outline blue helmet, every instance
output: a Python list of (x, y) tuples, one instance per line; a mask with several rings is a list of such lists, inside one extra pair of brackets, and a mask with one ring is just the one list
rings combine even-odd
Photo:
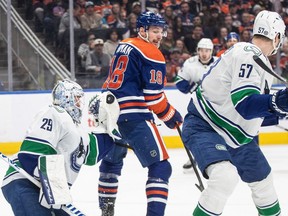
[(158, 26), (163, 27), (164, 30), (166, 30), (168, 26), (164, 18), (159, 14), (158, 13), (156, 14), (152, 12), (148, 11), (147, 11), (140, 14), (137, 20), (137, 31), (139, 31), (140, 27), (144, 27), (146, 31), (147, 29), (148, 31), (149, 26)]
[(234, 32), (231, 32), (227, 35), (226, 40), (227, 41), (228, 41), (233, 38), (235, 38), (239, 43), (240, 39), (240, 38), (238, 34)]

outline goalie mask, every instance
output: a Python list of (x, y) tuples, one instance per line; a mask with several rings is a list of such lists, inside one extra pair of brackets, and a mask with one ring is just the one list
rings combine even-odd
[[(282, 46), (285, 36), (285, 31), (286, 27), (282, 18), (278, 13), (265, 10), (259, 12), (255, 19), (254, 24), (253, 31), (253, 35), (261, 35), (270, 39), (273, 41), (273, 45), (274, 49), (270, 55), (272, 55), (276, 54), (278, 49)], [(281, 41), (277, 44), (275, 44), (275, 38), (278, 37)]]
[(81, 123), (82, 111), (84, 107), (84, 93), (82, 87), (78, 84), (77, 83), (67, 79), (61, 81), (60, 80), (52, 90), (53, 104), (61, 107), (65, 109), (69, 114), (72, 117), (73, 121), (79, 124)]

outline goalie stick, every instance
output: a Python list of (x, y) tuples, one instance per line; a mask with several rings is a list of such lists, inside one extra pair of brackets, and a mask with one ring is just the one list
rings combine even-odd
[(286, 80), (284, 77), (283, 77), (279, 75), (270, 69), (256, 54), (255, 56), (254, 54), (253, 59), (260, 67), (273, 76), (286, 84), (288, 84), (287, 78)]
[[(2, 160), (3, 160), (7, 163), (17, 171), (23, 175), (30, 181), (38, 187), (40, 188), (41, 186), (40, 182), (35, 179), (23, 169), (20, 167), (12, 160), (1, 152), (0, 151), (0, 156)], [(85, 214), (83, 213), (77, 208), (71, 204), (65, 204), (67, 205), (63, 205), (62, 209), (67, 213), (70, 215), (81, 216), (85, 216)]]
[[(195, 184), (195, 185), (201, 192), (205, 189), (199, 173), (196, 166), (196, 163), (191, 153), (187, 147), (186, 147), (184, 143), (183, 144), (183, 145), (185, 149), (191, 163), (194, 171), (197, 177), (199, 184)], [(182, 134), (181, 130), (179, 126), (176, 127), (179, 135), (182, 141)]]

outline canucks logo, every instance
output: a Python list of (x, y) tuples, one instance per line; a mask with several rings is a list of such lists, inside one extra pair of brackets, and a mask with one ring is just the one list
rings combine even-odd
[(71, 154), (70, 163), (71, 161), (71, 169), (77, 173), (80, 171), (81, 166), (84, 162), (86, 156), (86, 152), (84, 148), (83, 141), (82, 136), (80, 142), (78, 146)]
[(245, 45), (244, 50), (248, 52), (253, 52), (255, 55), (260, 56), (261, 55), (261, 51), (257, 48), (254, 46), (246, 46)]
[(215, 147), (217, 150), (223, 151), (227, 151), (227, 149), (225, 145), (221, 144), (216, 144)]

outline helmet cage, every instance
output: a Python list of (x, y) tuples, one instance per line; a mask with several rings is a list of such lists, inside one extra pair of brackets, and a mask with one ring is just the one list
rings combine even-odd
[(62, 81), (59, 81), (52, 91), (53, 103), (55, 105), (57, 105), (65, 109), (72, 118), (74, 122), (79, 123), (81, 123), (82, 111), (84, 107), (84, 93), (82, 87), (78, 84), (74, 82), (67, 79), (66, 79)]

